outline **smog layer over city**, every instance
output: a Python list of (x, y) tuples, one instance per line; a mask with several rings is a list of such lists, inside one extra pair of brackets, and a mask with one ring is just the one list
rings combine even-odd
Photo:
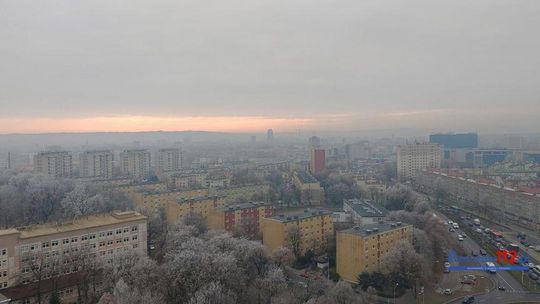
[(53, 1), (0, 0), (0, 304), (185, 304), (371, 304), (540, 303), (540, 2), (535, 0), (409, 1), (160, 0), (150, 1), (57, 0)]

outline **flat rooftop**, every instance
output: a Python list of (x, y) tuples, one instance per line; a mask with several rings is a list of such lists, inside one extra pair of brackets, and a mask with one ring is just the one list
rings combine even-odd
[(359, 215), (363, 217), (383, 217), (387, 214), (387, 210), (382, 207), (374, 205), (366, 200), (356, 199), (350, 199), (343, 202), (348, 205)]
[(380, 223), (372, 224), (358, 226), (337, 232), (340, 233), (351, 234), (355, 235), (366, 236), (375, 235), (387, 232), (392, 230), (399, 229), (406, 227), (412, 227), (412, 225), (406, 223), (398, 222), (384, 222)]
[(270, 220), (271, 219), (283, 222), (287, 222), (306, 219), (309, 218), (324, 215), (333, 215), (333, 212), (328, 210), (316, 209), (306, 209), (302, 211), (298, 211), (288, 214), (281, 214), (274, 216), (270, 217)]
[(305, 171), (298, 171), (296, 174), (302, 183), (318, 183), (318, 180), (309, 173)]
[(117, 211), (109, 214), (93, 215), (70, 221), (58, 222), (51, 222), (43, 224), (4, 230), (0, 230), (0, 235), (14, 234), (18, 233), (20, 239), (30, 238), (54, 234), (97, 227), (135, 221), (138, 220), (146, 220), (146, 216), (134, 211), (127, 211), (121, 212)]
[(218, 207), (217, 209), (225, 211), (230, 211), (246, 209), (256, 208), (264, 206), (269, 206), (271, 205), (264, 202), (249, 202), (247, 203), (231, 204), (226, 206)]

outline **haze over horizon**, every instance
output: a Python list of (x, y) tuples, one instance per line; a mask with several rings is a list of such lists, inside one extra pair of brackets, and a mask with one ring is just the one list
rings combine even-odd
[(21, 133), (186, 130), (237, 132), (261, 132), (269, 128), (285, 132), (299, 130), (355, 130), (415, 128), (437, 131), (522, 133), (539, 131), (540, 107), (540, 41), (538, 37), (540, 2), (536, 1), (392, 1), (261, 1), (68, 1), (42, 2), (0, 1), (0, 133)]

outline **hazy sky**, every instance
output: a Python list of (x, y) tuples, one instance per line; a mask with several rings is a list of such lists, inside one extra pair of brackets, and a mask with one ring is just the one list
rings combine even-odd
[(0, 0), (0, 133), (66, 131), (177, 130), (185, 129), (239, 131), (314, 129), (340, 129), (421, 128), (440, 131), (520, 132), (540, 132), (540, 0), (397, 1), (239, 0), (146, 1), (80, 0), (52, 1)]

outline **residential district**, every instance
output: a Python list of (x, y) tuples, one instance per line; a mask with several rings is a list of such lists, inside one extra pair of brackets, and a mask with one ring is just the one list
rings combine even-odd
[[(1, 151), (0, 209), (0, 303), (391, 303), (519, 303), (540, 301), (540, 142), (520, 137), (483, 138), (475, 134), (433, 134), (425, 138), (389, 138), (362, 140), (310, 137), (282, 138), (269, 129), (265, 138), (260, 141), (253, 135), (244, 141), (197, 142), (187, 138), (177, 141), (119, 143), (108, 149), (96, 144), (97, 150), (74, 147), (69, 151), (56, 146)], [(522, 271), (451, 270), (455, 266), (486, 266), (475, 261), (457, 262), (447, 258), (450, 251), (466, 256), (494, 256), (501, 250), (517, 250)]]

